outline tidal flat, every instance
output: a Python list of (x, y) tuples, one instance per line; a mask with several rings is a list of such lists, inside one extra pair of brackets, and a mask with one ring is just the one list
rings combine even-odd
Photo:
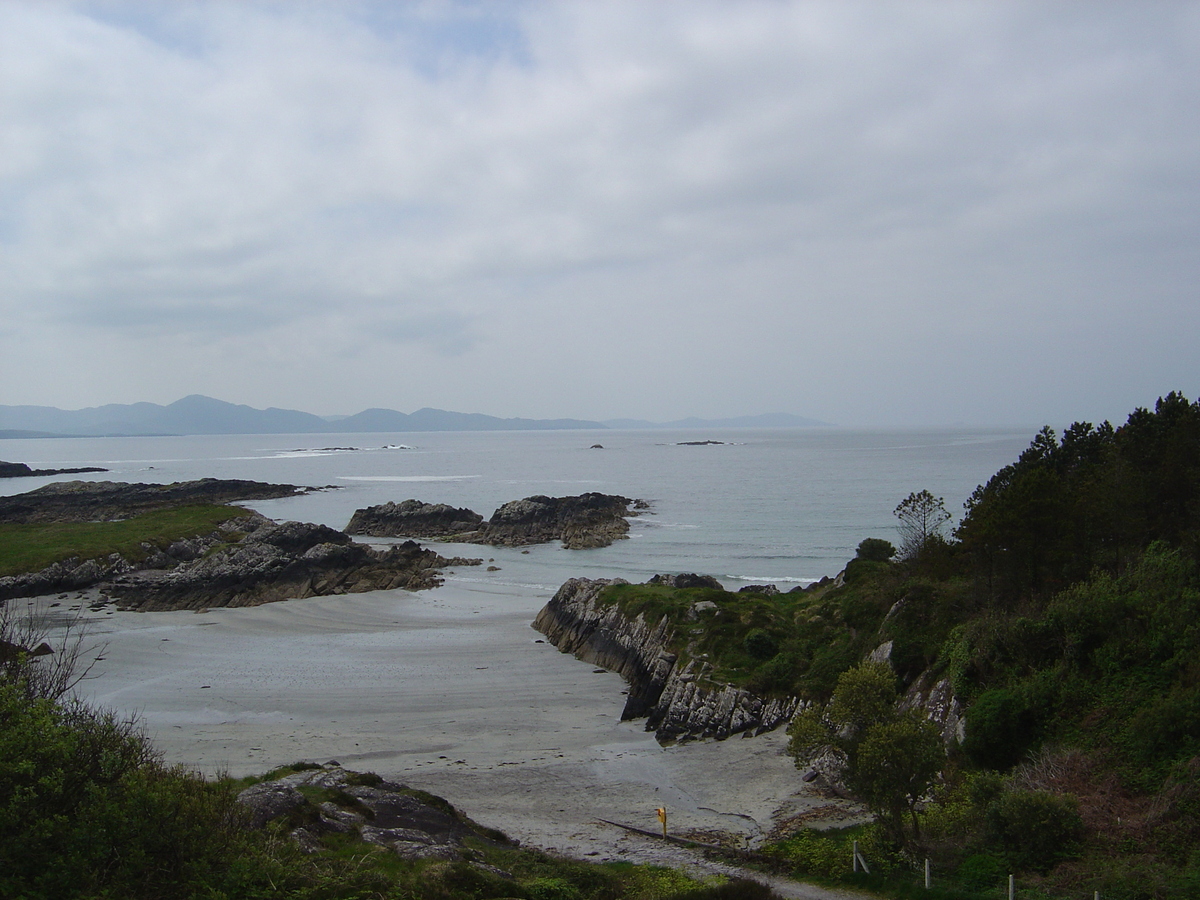
[(372, 771), (445, 797), (480, 822), (534, 846), (579, 857), (679, 863), (677, 851), (601, 822), (600, 818), (653, 830), (656, 806), (667, 806), (671, 831), (753, 845), (783, 819), (807, 813), (836, 821), (854, 809), (811, 793), (786, 753), (783, 730), (759, 736), (661, 747), (639, 721), (620, 722), (625, 686), (619, 677), (556, 651), (529, 625), (545, 599), (520, 586), (451, 581), (438, 589), (413, 593), (400, 590), (294, 600), (250, 608), (141, 613), (85, 609), (91, 640), (104, 648), (81, 692), (99, 706), (137, 715), (166, 760), (210, 775), (251, 775), (300, 760), (337, 761), (351, 770)]

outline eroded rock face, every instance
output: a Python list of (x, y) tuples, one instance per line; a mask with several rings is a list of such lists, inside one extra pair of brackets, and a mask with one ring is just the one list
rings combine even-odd
[[(703, 737), (722, 739), (734, 734), (753, 735), (769, 731), (790, 720), (797, 706), (797, 699), (763, 699), (737, 687), (707, 680), (703, 665), (693, 661), (678, 667), (676, 655), (668, 649), (672, 636), (667, 619), (652, 624), (640, 616), (630, 620), (614, 605), (604, 606), (597, 601), (602, 590), (610, 584), (627, 583), (621, 580), (570, 579), (539, 613), (533, 624), (559, 650), (620, 674), (629, 684), (628, 698), (621, 719), (647, 717), (646, 730), (653, 731), (660, 742)], [(698, 580), (709, 576), (690, 576)]]
[(378, 536), (396, 536), (447, 539), (457, 535), (477, 532), (484, 523), (483, 516), (467, 508), (455, 508), (447, 504), (431, 504), (412, 499), (399, 503), (389, 502), (382, 505), (356, 510), (345, 530), (350, 534)]
[(347, 528), (348, 533), (380, 536), (419, 537), (498, 546), (518, 547), (561, 540), (566, 549), (582, 549), (609, 546), (613, 541), (627, 537), (629, 526), (627, 519), (649, 507), (644, 501), (593, 492), (575, 496), (555, 497), (537, 495), (506, 503), (497, 509), (488, 521), (470, 509), (456, 509), (445, 504), (429, 504), (411, 500), (357, 510)]
[[(401, 784), (344, 770), (334, 763), (319, 769), (303, 771), (252, 786), (239, 794), (238, 800), (248, 809), (251, 827), (260, 828), (282, 816), (300, 822), (290, 834), (306, 853), (322, 849), (321, 836), (330, 833), (353, 834), (368, 842), (390, 849), (403, 858), (451, 860), (470, 857), (473, 853), (463, 847), (464, 837), (473, 836), (502, 841), (499, 834), (485, 835), (444, 801), (418, 796)], [(300, 791), (302, 787), (324, 792), (333, 799), (313, 802)]]

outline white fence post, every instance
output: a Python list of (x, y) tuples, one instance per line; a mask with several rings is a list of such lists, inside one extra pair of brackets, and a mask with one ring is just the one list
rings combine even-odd
[(926, 858), (924, 865), (924, 885), (926, 889), (930, 889), (931, 885), (931, 867), (929, 858)]

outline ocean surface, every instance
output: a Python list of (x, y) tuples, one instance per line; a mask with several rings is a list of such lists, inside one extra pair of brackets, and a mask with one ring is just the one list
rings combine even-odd
[(469, 507), (487, 517), (502, 503), (536, 494), (559, 496), (595, 491), (648, 500), (651, 508), (633, 521), (629, 539), (599, 550), (567, 551), (556, 545), (519, 549), (461, 547), (462, 555), (489, 557), (501, 571), (462, 568), (448, 573), (451, 580), (500, 583), (544, 593), (574, 575), (642, 581), (656, 573), (694, 572), (714, 575), (728, 588), (771, 581), (784, 590), (838, 573), (863, 538), (897, 539), (893, 509), (910, 492), (929, 489), (958, 517), (970, 492), (1029, 446), (1035, 429), (856, 430), (833, 428), (759, 430), (472, 432), (385, 434), (184, 436), (0, 440), (0, 458), (43, 469), (97, 465), (111, 470), (102, 474), (0, 480), (0, 493), (12, 494), (69, 478), (166, 483), (205, 477), (239, 478), (332, 488), (305, 496), (247, 504), (274, 518), (319, 522), (342, 530), (356, 508), (412, 498)]

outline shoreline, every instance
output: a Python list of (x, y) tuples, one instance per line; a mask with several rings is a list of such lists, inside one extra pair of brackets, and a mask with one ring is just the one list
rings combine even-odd
[(787, 753), (783, 729), (759, 736), (661, 747), (640, 721), (620, 722), (625, 686), (620, 677), (560, 653), (531, 628), (532, 618), (549, 597), (523, 586), (451, 581), (439, 588), (413, 593), (400, 590), (312, 598), (198, 613), (93, 611), (75, 593), (57, 601), (63, 612), (82, 601), (92, 641), (107, 645), (91, 676), (80, 685), (79, 694), (99, 706), (138, 716), (164, 759), (210, 775), (257, 775), (291, 762), (336, 760), (348, 768), (374, 772), (444, 797), (475, 820), (544, 850), (584, 859), (630, 859), (686, 867), (696, 864), (696, 854), (604, 825), (599, 818), (655, 830), (655, 807), (667, 805), (671, 834), (721, 836), (739, 846), (754, 846), (782, 820), (806, 813), (838, 825), (857, 816), (854, 805), (821, 797), (805, 786)]

